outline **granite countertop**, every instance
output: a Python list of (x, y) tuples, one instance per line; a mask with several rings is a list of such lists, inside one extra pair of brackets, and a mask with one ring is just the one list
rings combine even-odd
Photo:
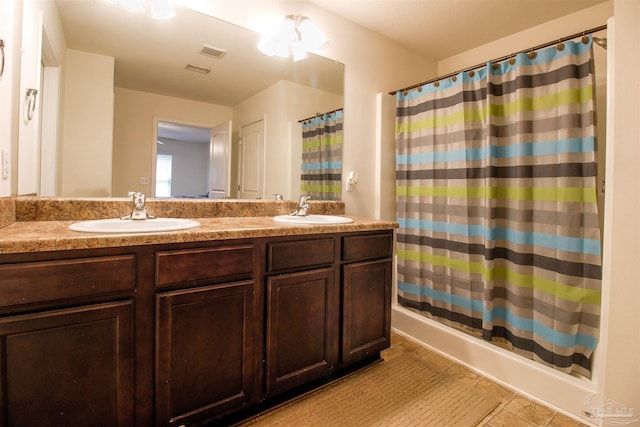
[(18, 221), (0, 229), (0, 254), (80, 249), (117, 247), (182, 242), (192, 242), (212, 240), (312, 234), (325, 233), (382, 230), (397, 228), (398, 224), (392, 221), (383, 221), (352, 217), (354, 223), (342, 224), (316, 225), (288, 224), (275, 222), (272, 217), (232, 217), (192, 218), (200, 223), (199, 227), (180, 231), (149, 233), (90, 233), (73, 231), (68, 228), (74, 221)]
[[(194, 219), (200, 223), (199, 227), (179, 231), (144, 233), (88, 233), (69, 230), (69, 225), (78, 221), (108, 218), (117, 218), (131, 213), (131, 200), (126, 198), (71, 198), (14, 197), (0, 199), (0, 221), (0, 254), (100, 248), (246, 238), (394, 229), (399, 225), (393, 221), (382, 221), (352, 217), (354, 223), (317, 225), (291, 224), (275, 222), (273, 216), (291, 213), (296, 207), (296, 201), (177, 199), (147, 199), (147, 208), (151, 214), (161, 217)], [(344, 215), (345, 207), (343, 202), (329, 201), (311, 201), (311, 213), (337, 215)]]

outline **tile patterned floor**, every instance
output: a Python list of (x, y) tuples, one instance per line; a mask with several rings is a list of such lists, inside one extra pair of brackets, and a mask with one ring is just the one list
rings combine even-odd
[(486, 389), (499, 398), (501, 404), (485, 418), (478, 426), (483, 427), (582, 427), (587, 425), (578, 422), (562, 414), (553, 411), (491, 381), (459, 364), (421, 346), (398, 334), (392, 333), (392, 347), (383, 352), (382, 356), (387, 360), (403, 352), (408, 352), (428, 361), (434, 369), (439, 369), (457, 377), (459, 381), (468, 383), (471, 387), (478, 387)]

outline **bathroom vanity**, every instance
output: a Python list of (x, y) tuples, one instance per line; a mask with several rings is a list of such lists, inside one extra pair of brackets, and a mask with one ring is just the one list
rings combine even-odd
[(0, 229), (0, 413), (0, 425), (92, 425), (119, 426), (231, 424), (282, 402), (359, 367), (378, 360), (380, 351), (389, 346), (393, 239), (396, 223), (357, 219), (351, 224), (310, 226), (277, 224), (271, 217), (199, 218), (200, 228), (159, 234), (88, 235), (67, 230), (70, 221), (19, 222)]

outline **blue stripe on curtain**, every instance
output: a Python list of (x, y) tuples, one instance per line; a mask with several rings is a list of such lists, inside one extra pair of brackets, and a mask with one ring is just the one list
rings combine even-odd
[(443, 152), (436, 152), (422, 153), (414, 155), (400, 154), (396, 156), (396, 164), (408, 164), (442, 162), (452, 162), (464, 160), (484, 160), (490, 158), (512, 158), (526, 156), (540, 156), (565, 153), (573, 153), (590, 152), (594, 151), (595, 143), (595, 137), (576, 139), (578, 138), (532, 143), (524, 143), (506, 147), (492, 146), (482, 148), (458, 150)]
[(334, 161), (332, 162), (311, 163), (303, 164), (302, 166), (302, 170), (312, 170), (333, 169), (341, 169), (342, 167), (342, 162), (340, 161)]
[(398, 289), (415, 294), (427, 295), (435, 300), (449, 303), (455, 306), (474, 311), (482, 312), (484, 317), (492, 320), (499, 319), (505, 319), (516, 328), (527, 331), (531, 331), (536, 330), (548, 341), (564, 347), (578, 344), (594, 350), (596, 343), (596, 338), (579, 334), (563, 334), (553, 330), (540, 323), (528, 318), (519, 317), (503, 308), (494, 309), (493, 311), (484, 310), (482, 301), (474, 300), (454, 295), (444, 292), (435, 291), (431, 289), (423, 287), (419, 287), (412, 284), (402, 282), (398, 282)]
[(396, 162), (398, 237), (398, 303), (423, 315), (511, 349), (517, 353), (564, 372), (590, 376), (592, 353), (598, 342), (601, 293), (601, 249), (595, 178), (595, 115), (593, 98), (592, 39), (565, 43), (563, 51), (553, 47), (515, 57), (515, 63), (508, 61), (468, 72), (397, 95), (396, 124)]
[(601, 251), (600, 239), (591, 239), (568, 237), (542, 233), (532, 232), (522, 232), (507, 228), (488, 228), (484, 226), (467, 224), (455, 224), (444, 222), (437, 222), (417, 219), (399, 218), (397, 220), (401, 228), (405, 228), (427, 230), (436, 233), (444, 233), (468, 237), (481, 237), (487, 240), (503, 240), (523, 245), (532, 245), (565, 251), (589, 254), (600, 255)]

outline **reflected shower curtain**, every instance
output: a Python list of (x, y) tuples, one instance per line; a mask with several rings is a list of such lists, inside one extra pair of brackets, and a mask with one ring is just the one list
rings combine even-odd
[(494, 64), (403, 93), (398, 91), (396, 133), (397, 142), (398, 258), (398, 300), (403, 306), (565, 372), (590, 376), (590, 358), (598, 336), (601, 290), (601, 245), (596, 201), (595, 164), (595, 119), (590, 36), (580, 40), (520, 55), (504, 63)]
[(303, 138), (301, 186), (301, 194), (310, 196), (316, 200), (341, 200), (342, 153), (343, 131), (343, 110), (338, 110), (331, 113), (326, 113), (304, 121), (302, 125)]

